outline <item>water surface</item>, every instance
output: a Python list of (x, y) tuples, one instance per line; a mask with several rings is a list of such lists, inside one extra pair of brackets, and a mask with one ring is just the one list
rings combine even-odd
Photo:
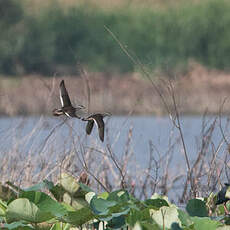
[[(58, 154), (64, 150), (66, 151), (73, 143), (80, 143), (87, 147), (97, 146), (99, 148), (104, 148), (109, 144), (115, 154), (118, 158), (127, 151), (127, 147), (132, 152), (136, 160), (142, 167), (146, 167), (148, 163), (150, 148), (150, 143), (152, 144), (155, 154), (163, 156), (170, 150), (173, 154), (173, 163), (178, 164), (184, 164), (184, 150), (182, 146), (181, 139), (177, 128), (173, 125), (171, 120), (167, 117), (154, 117), (134, 116), (130, 117), (120, 116), (113, 116), (106, 119), (106, 125), (105, 140), (103, 144), (99, 139), (97, 127), (95, 125), (91, 136), (85, 135), (85, 128), (86, 122), (76, 119), (68, 119), (64, 125), (57, 126), (63, 122), (63, 119), (48, 117), (28, 117), (6, 118), (0, 118), (0, 139), (1, 153), (7, 152), (14, 147), (19, 148), (26, 153), (28, 151), (44, 151), (45, 148), (49, 148), (48, 143), (53, 143), (52, 148)], [(193, 161), (199, 152), (202, 140), (202, 127), (205, 127), (206, 131), (217, 117), (207, 117), (204, 124), (202, 125), (203, 118), (198, 116), (194, 117), (190, 116), (185, 116), (181, 118), (181, 125), (185, 144), (189, 159)], [(212, 134), (212, 139), (213, 145), (218, 145), (222, 137), (219, 127), (219, 119), (217, 119), (216, 126)], [(222, 126), (225, 127), (227, 118), (225, 116), (222, 120)], [(74, 139), (69, 136), (76, 137)], [(226, 138), (228, 134), (226, 131)]]

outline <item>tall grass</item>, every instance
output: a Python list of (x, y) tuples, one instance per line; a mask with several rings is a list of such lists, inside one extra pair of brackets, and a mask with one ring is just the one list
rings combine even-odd
[[(134, 149), (138, 143), (134, 143), (133, 133), (136, 128), (131, 126), (125, 135), (121, 135), (123, 128), (128, 121), (128, 117), (120, 127), (113, 128), (109, 125), (113, 117), (106, 121), (105, 140), (104, 144), (99, 143), (98, 137), (89, 139), (85, 133), (85, 125), (82, 121), (75, 119), (52, 119), (42, 116), (36, 119), (20, 118), (8, 123), (4, 122), (1, 126), (0, 141), (1, 154), (0, 159), (0, 173), (2, 182), (10, 181), (22, 187), (26, 187), (46, 179), (56, 182), (61, 172), (66, 171), (79, 178), (83, 171), (88, 175), (91, 187), (97, 191), (111, 191), (119, 188), (126, 189), (137, 197), (142, 199), (148, 197), (155, 192), (167, 195), (176, 202), (184, 203), (192, 197), (206, 196), (211, 192), (217, 190), (225, 181), (229, 181), (229, 119), (223, 127), (222, 117), (223, 105), (219, 109), (218, 116), (211, 118), (204, 116), (200, 131), (196, 136), (197, 143), (192, 152), (187, 148), (183, 124), (181, 120), (181, 108), (177, 100), (177, 93), (172, 83), (164, 82), (163, 89), (157, 88), (162, 92), (169, 89), (167, 98), (165, 93), (161, 94), (170, 117), (171, 124), (168, 131), (171, 135), (164, 144), (164, 151), (150, 135), (148, 138), (148, 151)], [(54, 105), (50, 102), (54, 96), (60, 104), (54, 81), (52, 82), (48, 80), (42, 82), (49, 93), (42, 98), (43, 108), (48, 108), (51, 112)], [(181, 164), (175, 165), (175, 152), (181, 152)], [(217, 129), (221, 131), (219, 141), (215, 140), (213, 134)], [(144, 165), (137, 161), (136, 154), (141, 155), (146, 161)], [(122, 136), (124, 145), (120, 145), (119, 149), (114, 148)], [(11, 105), (6, 102), (6, 107)], [(152, 92), (156, 89), (151, 87)], [(88, 96), (93, 95), (88, 92)], [(89, 100), (92, 104), (94, 100)]]
[[(229, 70), (229, 64), (230, 34), (228, 29), (230, 25), (230, 2), (223, 0), (208, 0), (206, 1), (199, 1), (195, 4), (188, 4), (183, 1), (172, 8), (136, 7), (131, 4), (126, 7), (117, 7), (107, 10), (88, 3), (72, 5), (68, 8), (64, 8), (58, 2), (53, 1), (46, 7), (37, 8), (36, 12), (25, 6), (24, 11), (11, 24), (6, 20), (1, 23), (2, 29), (0, 40), (1, 55), (0, 68), (0, 73), (11, 74), (37, 73), (49, 75), (56, 73), (77, 73), (76, 63), (80, 62), (92, 71), (109, 72), (127, 72), (134, 71), (136, 67), (119, 49), (105, 29), (104, 25), (111, 29), (128, 48), (132, 52), (136, 54), (151, 69), (157, 69), (167, 73), (186, 70), (187, 62), (192, 59), (208, 67)], [(23, 8), (17, 3), (15, 9)]]
[[(189, 161), (191, 168), (191, 174), (192, 188), (188, 179), (188, 170), (182, 159), (176, 161), (182, 163), (175, 166), (175, 153), (183, 149), (180, 136), (175, 128), (169, 128), (170, 136), (164, 147), (165, 151), (160, 151), (161, 147), (157, 145), (150, 135), (149, 138), (148, 152), (138, 152), (135, 148), (136, 143), (133, 142), (133, 132), (135, 132), (135, 126), (130, 128), (126, 134), (124, 146), (120, 146), (119, 151), (114, 149), (122, 131), (123, 130), (107, 128), (112, 120), (106, 120), (106, 133), (105, 144), (100, 144), (97, 135), (95, 138), (87, 139), (84, 133), (84, 126), (75, 120), (56, 120), (45, 117), (38, 119), (30, 120), (21, 118), (13, 121), (10, 125), (1, 129), (0, 141), (1, 145), (0, 168), (1, 182), (10, 181), (22, 187), (27, 187), (46, 179), (52, 180), (54, 183), (58, 180), (60, 173), (66, 171), (78, 178), (82, 172), (86, 172), (89, 178), (91, 187), (99, 192), (106, 191), (110, 191), (121, 188), (128, 190), (137, 197), (142, 199), (147, 198), (155, 192), (169, 196), (175, 202), (185, 202), (193, 197), (206, 196), (217, 190), (222, 183), (229, 180), (229, 159), (228, 144), (229, 132), (227, 131), (229, 127), (229, 122), (226, 123), (226, 127), (222, 127), (221, 118), (217, 116), (212, 119), (204, 117), (200, 131), (195, 137), (197, 140), (197, 146), (194, 146), (194, 152), (188, 152)], [(220, 128), (223, 130), (223, 136), (218, 143), (213, 138), (213, 133)], [(136, 160), (136, 154), (142, 154), (144, 159), (146, 159), (144, 166)]]

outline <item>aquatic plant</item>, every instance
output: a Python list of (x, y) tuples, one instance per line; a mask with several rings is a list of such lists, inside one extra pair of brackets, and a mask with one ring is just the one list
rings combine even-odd
[(227, 229), (227, 225), (230, 221), (229, 217), (224, 215), (223, 205), (215, 206), (216, 195), (212, 193), (208, 197), (193, 199), (189, 200), (184, 210), (171, 203), (166, 196), (162, 196), (155, 193), (149, 199), (139, 200), (129, 193), (124, 189), (120, 189), (112, 192), (97, 193), (85, 184), (78, 181), (71, 175), (63, 173), (55, 185), (50, 181), (46, 180), (29, 188), (23, 189), (16, 186), (9, 182), (7, 182), (8, 187), (1, 185), (0, 202), (1, 229), (48, 229), (53, 230), (64, 229), (66, 230), (73, 229), (154, 229), (158, 230), (175, 229), (193, 230), (218, 229)]

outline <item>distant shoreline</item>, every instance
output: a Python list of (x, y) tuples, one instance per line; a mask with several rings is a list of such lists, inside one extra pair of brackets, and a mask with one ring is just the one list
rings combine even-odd
[[(161, 99), (148, 80), (138, 74), (128, 74), (124, 76), (118, 75), (111, 75), (100, 73), (89, 73), (87, 78), (81, 77), (70, 77), (46, 78), (33, 75), (18, 78), (0, 77), (0, 116), (35, 115), (45, 115), (52, 116), (52, 109), (60, 106), (59, 95), (59, 81), (64, 78), (71, 98), (74, 104), (82, 104), (88, 107), (88, 102), (87, 95), (90, 94), (90, 103), (89, 110), (93, 112), (98, 111), (107, 111), (117, 115), (153, 115), (160, 116), (167, 115), (166, 109), (162, 103)], [(230, 114), (230, 74), (213, 70), (208, 70), (201, 66), (196, 65), (184, 76), (182, 76), (175, 80), (171, 80), (173, 85), (179, 111), (181, 114), (194, 115), (201, 115), (206, 112), (209, 114), (218, 114), (222, 103), (226, 99), (222, 112), (224, 114)], [(169, 109), (172, 109), (172, 99), (167, 90), (168, 81), (164, 78), (154, 81), (164, 98), (167, 104)], [(89, 85), (90, 92), (87, 91), (87, 81)]]

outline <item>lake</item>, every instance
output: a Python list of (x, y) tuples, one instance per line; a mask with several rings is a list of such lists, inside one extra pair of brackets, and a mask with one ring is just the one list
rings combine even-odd
[[(86, 122), (76, 119), (67, 119), (63, 124), (63, 118), (43, 117), (24, 117), (10, 118), (6, 117), (0, 119), (0, 142), (2, 162), (5, 156), (9, 155), (15, 158), (15, 153), (19, 155), (21, 160), (25, 159), (29, 156), (38, 161), (38, 155), (41, 156), (49, 162), (56, 162), (73, 151), (78, 152), (84, 149), (93, 149), (96, 151), (89, 157), (93, 159), (97, 157), (95, 152), (106, 152), (109, 147), (120, 164), (125, 155), (130, 155), (127, 170), (134, 175), (149, 167), (150, 155), (152, 151), (152, 156), (164, 166), (164, 162), (170, 165), (170, 174), (175, 175), (179, 173), (186, 172), (187, 168), (182, 144), (178, 129), (173, 126), (172, 122), (168, 117), (134, 116), (112, 116), (106, 119), (106, 123), (105, 140), (103, 144), (99, 139), (96, 125), (93, 130), (92, 135), (88, 136), (85, 133), (85, 128)], [(220, 128), (220, 121), (218, 117), (214, 126), (212, 125), (216, 117), (210, 115), (204, 120), (201, 116), (183, 116), (181, 119), (181, 124), (184, 140), (191, 166), (197, 156), (202, 149), (211, 154), (215, 149), (219, 148), (218, 153), (218, 159), (222, 160), (227, 149), (227, 145), (223, 140)], [(227, 117), (223, 117), (221, 121), (225, 134), (226, 139), (228, 140), (229, 133)], [(209, 146), (204, 145), (205, 141), (209, 141)], [(100, 161), (93, 167), (99, 167)], [(36, 172), (41, 169), (35, 169)], [(50, 167), (54, 167), (54, 163)]]
[[(67, 147), (70, 128), (71, 126), (74, 135), (83, 142), (88, 145), (92, 144), (103, 147), (109, 142), (118, 156), (123, 152), (127, 143), (129, 132), (131, 129), (131, 140), (130, 146), (134, 151), (136, 159), (145, 167), (146, 157), (149, 151), (149, 142), (151, 141), (158, 151), (162, 154), (168, 150), (169, 145), (172, 145), (179, 137), (179, 132), (173, 125), (171, 120), (167, 117), (133, 116), (128, 117), (122, 116), (113, 116), (106, 119), (105, 143), (103, 143), (99, 140), (97, 127), (95, 126), (90, 136), (85, 135), (85, 128), (86, 122), (76, 119), (70, 119), (66, 121), (66, 124), (56, 128), (54, 136), (58, 141), (57, 150), (61, 151), (62, 150), (61, 146), (64, 142)], [(1, 147), (6, 150), (16, 143), (17, 143), (26, 150), (27, 150), (31, 147), (35, 149), (39, 148), (39, 146), (55, 127), (63, 121), (63, 119), (48, 117), (20, 117), (16, 118), (0, 118), (0, 137), (2, 140)], [(195, 116), (183, 116), (181, 119), (181, 125), (187, 150), (192, 161), (197, 153), (201, 139), (203, 117)], [(218, 118), (212, 137), (213, 144), (218, 144), (222, 138), (219, 126), (219, 119)], [(176, 161), (183, 160), (183, 149), (180, 141), (178, 140), (177, 148), (174, 150), (175, 152)], [(205, 119), (206, 129), (208, 129), (216, 117), (212, 116)], [(227, 117), (222, 117), (222, 125), (225, 129)], [(226, 138), (229, 134), (229, 132), (225, 132)], [(68, 141), (72, 144), (72, 139)], [(52, 134), (50, 139), (53, 139)]]

